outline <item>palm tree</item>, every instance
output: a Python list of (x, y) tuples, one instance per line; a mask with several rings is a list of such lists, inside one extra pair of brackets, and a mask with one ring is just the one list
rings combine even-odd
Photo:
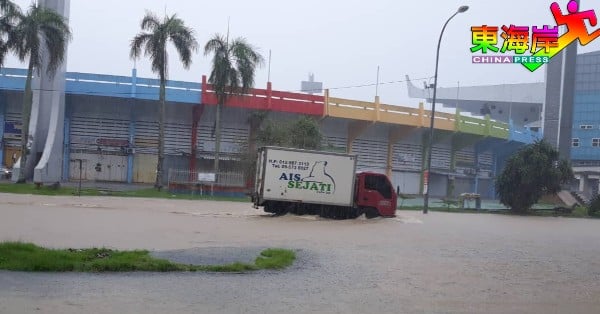
[(165, 17), (161, 22), (155, 14), (147, 12), (141, 22), (141, 26), (142, 32), (138, 34), (132, 39), (131, 43), (130, 58), (135, 59), (140, 57), (142, 53), (150, 58), (153, 72), (158, 73), (160, 81), (160, 86), (159, 99), (160, 103), (159, 124), (159, 133), (157, 173), (155, 186), (159, 191), (162, 187), (164, 152), (164, 123), (166, 107), (165, 98), (166, 82), (168, 75), (168, 62), (167, 43), (170, 41), (174, 46), (185, 69), (189, 69), (192, 62), (192, 52), (198, 50), (198, 44), (195, 38), (193, 29), (185, 26), (184, 21), (179, 18), (175, 15)]
[(19, 7), (9, 0), (0, 0), (0, 61), (0, 67), (3, 66), (4, 59), (10, 47), (8, 45), (8, 36), (12, 33), (15, 26), (17, 15), (20, 11)]
[(15, 11), (16, 24), (11, 35), (9, 36), (8, 45), (16, 54), (22, 63), (28, 59), (28, 70), (24, 93), (22, 113), (22, 127), (20, 168), (18, 182), (25, 182), (25, 171), (26, 163), (29, 152), (28, 142), (29, 138), (29, 127), (33, 97), (32, 88), (32, 79), (34, 71), (39, 76), (46, 59), (46, 73), (51, 77), (55, 76), (56, 71), (63, 62), (66, 52), (67, 45), (71, 38), (71, 32), (65, 18), (54, 10), (42, 7), (33, 3), (25, 14)]
[(213, 84), (215, 92), (217, 96), (217, 106), (215, 122), (215, 152), (214, 169), (215, 173), (219, 173), (219, 159), (221, 139), (221, 114), (222, 108), (229, 96), (233, 94), (238, 94), (247, 92), (254, 84), (255, 71), (256, 67), (262, 65), (264, 61), (263, 57), (243, 38), (237, 38), (230, 43), (229, 39), (217, 34), (205, 44), (204, 51), (205, 56), (213, 53), (212, 70), (209, 79), (209, 83)]

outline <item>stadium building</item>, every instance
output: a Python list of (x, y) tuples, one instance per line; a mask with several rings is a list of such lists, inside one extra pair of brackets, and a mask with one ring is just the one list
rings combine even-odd
[[(64, 66), (51, 79), (43, 73), (34, 79), (34, 94), (29, 145), (31, 153), (25, 169), (14, 168), (13, 179), (21, 170), (36, 183), (77, 180), (130, 183), (151, 183), (155, 182), (158, 145), (158, 80), (138, 77), (134, 68), (130, 76), (67, 72)], [(253, 89), (247, 95), (231, 97), (224, 107), (222, 126), (221, 169), (213, 186), (222, 191), (242, 193), (248, 185), (240, 168), (240, 160), (258, 128), (249, 118), (254, 111), (266, 111), (273, 120), (286, 121), (305, 114), (319, 121), (326, 146), (330, 149), (356, 154), (358, 158), (358, 169), (386, 173), (402, 194), (422, 194), (424, 161), (426, 154), (430, 113), (423, 105), (408, 107), (382, 103), (378, 96), (371, 102), (340, 98), (325, 91), (322, 96), (278, 91), (268, 82), (265, 89)], [(436, 112), (432, 167), (429, 180), (430, 194), (437, 197), (456, 196), (465, 192), (476, 192), (487, 198), (494, 198), (493, 180), (507, 158), (520, 147), (541, 138), (543, 127), (535, 126), (540, 116), (545, 117), (554, 105), (549, 105), (548, 84), (521, 84), (453, 89), (439, 88), (440, 102), (456, 108), (454, 113)], [(164, 168), (167, 172), (163, 183), (176, 188), (187, 188), (201, 183), (197, 174), (211, 174), (215, 147), (214, 128), (216, 96), (204, 77), (202, 82), (169, 81), (167, 87), (167, 107)], [(13, 167), (20, 155), (22, 97), (26, 74), (24, 69), (4, 68), (0, 74), (0, 159), (6, 166)], [(591, 163), (600, 159), (592, 156), (595, 137), (590, 137), (600, 124), (582, 120), (586, 125), (580, 138), (582, 162)], [(68, 16), (68, 1), (47, 0), (40, 3)], [(409, 83), (409, 95), (428, 100), (429, 90), (416, 88)], [(576, 104), (592, 103), (595, 96), (578, 89)], [(584, 180), (596, 180), (593, 173), (585, 172)], [(590, 141), (590, 151), (582, 149)]]

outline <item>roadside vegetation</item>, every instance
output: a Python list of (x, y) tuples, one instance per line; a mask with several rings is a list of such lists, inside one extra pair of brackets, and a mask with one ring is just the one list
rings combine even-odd
[(596, 195), (591, 201), (589, 206), (587, 208), (587, 215), (591, 217), (596, 217), (600, 218), (600, 195)]
[(296, 257), (294, 251), (283, 249), (266, 249), (255, 260), (255, 264), (237, 263), (222, 265), (191, 265), (174, 263), (167, 260), (154, 258), (146, 250), (120, 251), (103, 248), (79, 249), (46, 249), (30, 243), (14, 242), (1, 242), (0, 247), (0, 269), (12, 271), (45, 272), (130, 272), (137, 271), (160, 272), (187, 271), (193, 272), (197, 271), (218, 272), (244, 272), (268, 269), (283, 269), (292, 265)]
[[(586, 218), (600, 218), (600, 213), (595, 213), (590, 212), (589, 208), (584, 206), (578, 206), (566, 212), (562, 207), (536, 206), (533, 209), (524, 214), (517, 214), (520, 215), (524, 215), (550, 217)], [(516, 214), (507, 209), (481, 209), (479, 210), (471, 208), (463, 208), (450, 206), (450, 207), (442, 206), (444, 207), (430, 207), (430, 211), (435, 212), (460, 213), (485, 214), (497, 214), (512, 215)], [(409, 211), (422, 210), (423, 206), (402, 206), (404, 207), (397, 209), (401, 211)]]
[[(94, 188), (81, 188), (81, 196), (104, 196), (127, 197), (155, 198), (189, 200), (204, 200), (229, 201), (248, 202), (250, 198), (244, 197), (232, 197), (216, 196), (193, 194), (174, 194), (166, 190), (158, 191), (153, 188), (149, 188), (130, 191), (117, 191)], [(26, 194), (37, 195), (60, 196), (68, 196), (79, 195), (78, 189), (70, 187), (63, 187), (45, 186), (37, 187), (33, 184), (22, 184), (0, 183), (0, 193)]]
[(558, 193), (561, 189), (561, 185), (566, 184), (574, 177), (571, 166), (567, 160), (560, 159), (559, 152), (548, 143), (542, 140), (522, 148), (518, 152), (508, 159), (506, 165), (495, 181), (496, 190), (502, 204), (508, 207), (511, 212), (518, 214), (526, 214), (532, 212), (532, 206), (538, 202), (544, 195)]
[[(520, 215), (531, 216), (554, 217), (581, 218), (600, 218), (600, 196), (596, 196), (592, 201), (590, 205), (586, 206), (576, 206), (572, 208), (565, 208), (564, 204), (543, 199), (533, 206), (525, 213), (515, 213), (508, 208), (500, 206), (492, 208), (486, 207), (478, 210), (472, 207), (471, 203), (469, 208), (462, 208), (457, 201), (453, 201), (446, 199), (437, 202), (433, 202), (433, 207), (430, 207), (430, 211), (436, 212), (459, 213), (487, 214)], [(405, 205), (399, 206), (397, 210), (404, 211), (419, 211), (423, 209), (422, 205)], [(416, 197), (403, 195), (398, 197), (404, 199), (413, 199)]]

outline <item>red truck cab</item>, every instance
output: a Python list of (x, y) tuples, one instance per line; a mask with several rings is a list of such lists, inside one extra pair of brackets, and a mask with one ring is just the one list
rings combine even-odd
[(363, 209), (367, 212), (370, 210), (376, 210), (382, 217), (394, 217), (395, 215), (397, 204), (397, 195), (392, 185), (387, 177), (383, 174), (368, 172), (361, 172), (356, 174), (356, 183), (355, 198), (356, 206)]

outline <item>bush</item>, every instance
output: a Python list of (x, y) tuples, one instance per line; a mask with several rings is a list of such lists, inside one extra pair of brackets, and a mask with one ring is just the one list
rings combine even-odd
[(588, 215), (591, 216), (600, 216), (600, 194), (593, 197), (587, 209), (588, 211)]
[(283, 121), (268, 119), (266, 115), (258, 113), (254, 113), (249, 119), (254, 128), (258, 128), (255, 138), (255, 147), (251, 150), (250, 142), (243, 144), (241, 148), (241, 164), (245, 174), (245, 178), (247, 182), (254, 182), (254, 178), (256, 170), (256, 147), (267, 146), (275, 146), (318, 150), (322, 148), (323, 137), (320, 131), (319, 123), (314, 118), (307, 116), (302, 116), (295, 120), (289, 121)]
[(573, 173), (570, 165), (567, 160), (560, 160), (558, 151), (548, 143), (542, 140), (530, 145), (525, 146), (510, 158), (509, 158), (505, 167), (496, 180), (496, 190), (502, 204), (506, 205), (513, 213), (527, 213), (531, 208), (543, 195), (556, 193), (561, 190), (561, 185), (570, 181), (573, 177)]

